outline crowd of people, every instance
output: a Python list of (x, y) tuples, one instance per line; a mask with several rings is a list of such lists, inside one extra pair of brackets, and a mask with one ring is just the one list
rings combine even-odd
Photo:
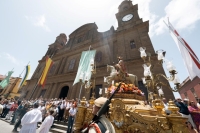
[[(15, 126), (14, 127), (13, 132), (17, 132), (17, 128), (21, 126), (20, 133), (26, 133), (28, 132), (33, 133), (37, 130), (38, 122), (42, 122), (41, 123), (39, 131), (41, 133), (48, 133), (49, 129), (54, 126), (54, 121), (58, 122), (62, 121), (68, 123), (67, 133), (71, 133), (73, 126), (74, 121), (77, 111), (77, 104), (79, 103), (78, 99), (74, 100), (74, 99), (70, 100), (66, 99), (43, 99), (42, 97), (38, 99), (33, 100), (20, 100), (10, 99), (10, 100), (3, 98), (0, 97), (0, 117), (7, 119), (5, 120), (10, 120), (10, 124)], [(179, 108), (179, 112), (178, 113), (184, 117), (188, 118), (188, 121), (185, 123), (191, 133), (193, 132), (196, 133), (200, 133), (200, 102), (195, 103), (194, 101), (190, 101), (187, 99), (182, 100), (181, 98), (176, 98), (178, 99), (174, 100), (175, 105)], [(97, 110), (100, 108), (99, 103), (104, 102), (106, 100), (101, 98), (96, 100), (93, 112), (95, 115), (95, 110)], [(165, 98), (163, 98), (163, 103), (165, 107), (165, 111), (168, 116), (171, 112), (167, 109), (168, 107), (167, 102)], [(86, 107), (90, 107), (89, 102), (86, 102)], [(89, 129), (93, 131), (93, 128)]]
[[(56, 99), (58, 98), (52, 99), (45, 99), (41, 98), (32, 100), (17, 100), (13, 99), (7, 100), (9, 99), (0, 98), (0, 116), (1, 118), (5, 118), (6, 120), (10, 120), (10, 124), (15, 126), (14, 127), (13, 132), (17, 132), (17, 128), (21, 125), (22, 125), (20, 132), (21, 133), (25, 133), (29, 132), (27, 130), (34, 133), (35, 132), (37, 128), (38, 122), (43, 122), (40, 126), (40, 133), (48, 133), (49, 129), (55, 125), (53, 125), (55, 121), (59, 123), (61, 121), (68, 123), (67, 133), (71, 133), (72, 127), (73, 129), (73, 124), (74, 120), (77, 110), (78, 99), (74, 100), (74, 99), (69, 100), (67, 99)], [(87, 106), (89, 106), (88, 103)]]
[[(193, 102), (195, 101), (191, 101), (188, 99), (183, 99), (183, 100), (180, 98), (176, 98), (178, 99), (174, 100), (175, 105), (179, 108), (179, 112), (178, 113), (183, 117), (189, 118), (187, 119), (189, 120), (185, 123), (188, 128), (190, 132), (191, 133), (200, 133), (200, 101), (199, 99), (197, 103)], [(170, 114), (170, 112), (167, 108), (167, 103), (165, 98), (163, 98), (163, 102), (165, 106), (166, 113), (169, 114)]]

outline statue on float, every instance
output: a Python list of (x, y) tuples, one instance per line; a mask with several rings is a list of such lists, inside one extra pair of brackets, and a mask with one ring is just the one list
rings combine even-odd
[(111, 93), (115, 90), (119, 83), (120, 82), (122, 82), (121, 88), (120, 88), (119, 92), (132, 92), (140, 95), (144, 95), (144, 93), (139, 89), (138, 88), (138, 83), (137, 76), (132, 74), (127, 73), (126, 68), (124, 62), (121, 57), (118, 57), (118, 60), (119, 62), (113, 66), (111, 65), (107, 65), (107, 72), (110, 72), (110, 75), (106, 77), (105, 76), (104, 82), (108, 82), (107, 83), (110, 87), (108, 89)]
[(106, 82), (107, 82), (110, 86), (113, 80), (116, 82), (124, 82), (132, 84), (136, 86), (137, 88), (138, 84), (137, 76), (132, 74), (127, 73), (126, 68), (124, 62), (121, 57), (118, 57), (119, 62), (113, 66), (111, 65), (107, 65), (107, 72), (110, 72), (110, 75), (107, 77), (105, 77)]

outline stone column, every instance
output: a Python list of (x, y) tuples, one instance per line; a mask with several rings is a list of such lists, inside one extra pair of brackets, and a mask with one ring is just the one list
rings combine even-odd
[(65, 65), (67, 61), (67, 57), (65, 57), (62, 61), (57, 74), (60, 74), (64, 72)]
[(59, 97), (59, 95), (61, 92), (62, 88), (57, 88), (62, 86), (59, 86), (62, 84), (60, 83), (59, 82), (54, 90), (55, 97)]
[(44, 96), (44, 98), (52, 98), (50, 96), (52, 89), (54, 85), (54, 83), (51, 83), (48, 88)]
[(34, 94), (33, 95), (34, 100), (35, 98), (39, 98), (39, 96), (42, 90), (42, 87), (41, 86), (37, 86)]
[(50, 95), (51, 98), (56, 98), (56, 96), (57, 98), (56, 93), (58, 90), (56, 87), (58, 86), (58, 83), (56, 83), (52, 86), (51, 90), (52, 88)]
[(60, 72), (60, 70), (63, 65), (63, 63), (64, 57), (63, 57), (58, 64), (57, 68), (55, 72), (55, 74), (59, 74)]

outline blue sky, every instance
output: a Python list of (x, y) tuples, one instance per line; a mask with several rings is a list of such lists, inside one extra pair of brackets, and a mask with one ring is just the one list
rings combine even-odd
[[(74, 1), (66, 0), (42, 0), (44, 1), (36, 0), (32, 1), (22, 0), (11, 0), (7, 1), (0, 1), (0, 14), (1, 18), (0, 29), (0, 74), (5, 75), (10, 69), (14, 68), (13, 76), (19, 76), (26, 64), (30, 61), (31, 69), (31, 76), (38, 64), (38, 62), (45, 54), (50, 44), (54, 42), (57, 36), (61, 33), (65, 33), (67, 36), (83, 24), (95, 22), (98, 27), (98, 31), (101, 32), (109, 30), (111, 26), (117, 27), (117, 22), (115, 15), (118, 11), (118, 6), (124, 0), (72, 0)], [(167, 17), (180, 34), (188, 43), (200, 59), (200, 1), (198, 0), (173, 0), (169, 1), (153, 0), (133, 0), (133, 4), (138, 4), (139, 12), (140, 17), (145, 21), (149, 20), (150, 24), (150, 29), (149, 34), (153, 45), (156, 50), (162, 49), (167, 51), (166, 58), (172, 60), (178, 72), (178, 75), (181, 81), (187, 78), (188, 74), (179, 51), (175, 43), (172, 39), (167, 28), (163, 22), (163, 20), (167, 21)], [(165, 74), (168, 74), (167, 70)], [(175, 96), (178, 97), (177, 93)]]

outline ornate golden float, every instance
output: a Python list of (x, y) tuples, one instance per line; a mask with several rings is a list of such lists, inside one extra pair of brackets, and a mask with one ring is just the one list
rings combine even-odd
[[(177, 108), (173, 101), (169, 100), (168, 106), (168, 110), (172, 112), (169, 116), (165, 112), (164, 105), (161, 99), (162, 95), (158, 92), (160, 88), (159, 87), (165, 83), (160, 82), (158, 77), (163, 75), (159, 74), (155, 75), (149, 71), (145, 74), (145, 80), (146, 86), (149, 90), (151, 88), (155, 92), (149, 92), (149, 100), (152, 106), (146, 104), (144, 95), (136, 86), (136, 82), (132, 80), (125, 79), (124, 80), (125, 76), (118, 73), (121, 78), (115, 80), (113, 75), (108, 76), (106, 80), (109, 86), (106, 97), (107, 96), (108, 98), (119, 82), (123, 82), (119, 92), (115, 94), (110, 104), (109, 112), (107, 116), (111, 123), (114, 125), (116, 133), (189, 133), (185, 123), (187, 119), (182, 117), (178, 112), (179, 108)], [(87, 100), (83, 97), (81, 103), (78, 107), (78, 111), (76, 116), (74, 129), (76, 133), (80, 133), (81, 129), (82, 129), (93, 119), (92, 108), (95, 100), (94, 95), (90, 100), (90, 107), (87, 108), (85, 105)], [(170, 78), (164, 77), (170, 81), (176, 80), (174, 83), (176, 85), (175, 89), (171, 89), (176, 92), (180, 84), (177, 82), (176, 72), (171, 66), (170, 72), (171, 76)], [(145, 48), (140, 48), (141, 54), (142, 59), (144, 59), (146, 67), (151, 66), (150, 60), (146, 62), (146, 57), (148, 57), (148, 54), (142, 53)], [(110, 78), (115, 81), (115, 85), (111, 82)], [(163, 57), (159, 61), (162, 65)], [(164, 54), (162, 55), (158, 53), (159, 56), (164, 56)]]

